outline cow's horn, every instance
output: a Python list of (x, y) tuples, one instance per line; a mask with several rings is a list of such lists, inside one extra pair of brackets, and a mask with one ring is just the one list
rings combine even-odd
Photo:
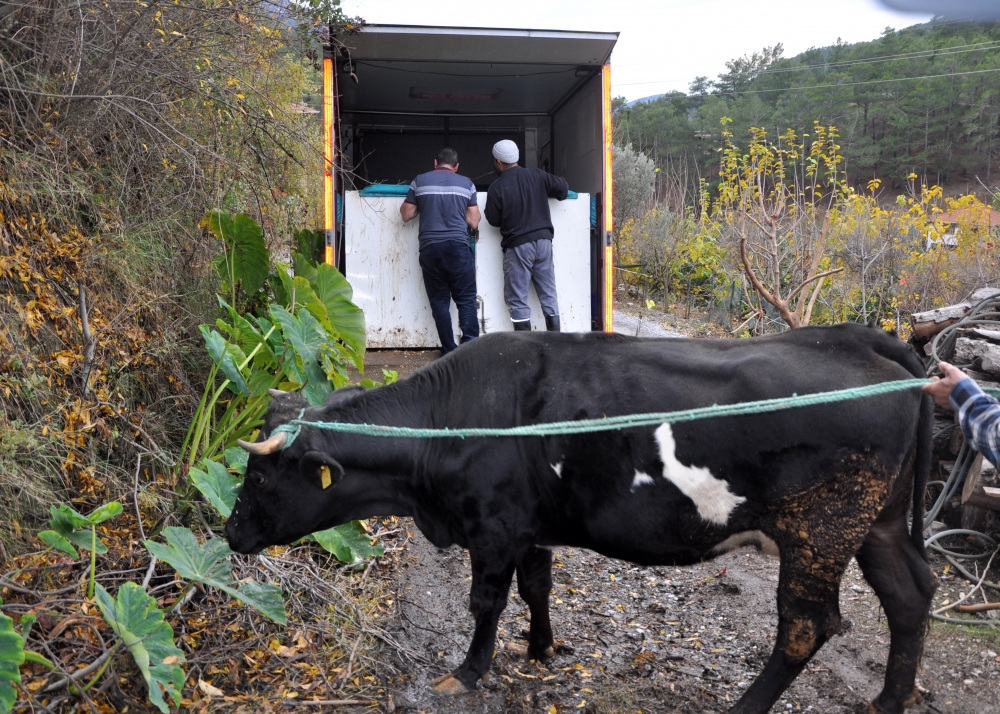
[(288, 434), (284, 432), (278, 432), (262, 442), (249, 442), (242, 440), (238, 440), (238, 445), (251, 454), (260, 456), (272, 454), (282, 448), (286, 444)]
[(269, 395), (273, 398), (277, 398), (288, 394), (288, 392), (283, 390), (277, 389), (268, 389)]

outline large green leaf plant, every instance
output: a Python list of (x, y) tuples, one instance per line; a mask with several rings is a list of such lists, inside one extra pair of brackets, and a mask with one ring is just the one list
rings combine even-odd
[[(365, 328), (363, 312), (352, 302), (352, 288), (336, 268), (309, 259), (317, 253), (318, 234), (305, 230), (295, 236), (303, 252), (293, 255), (294, 273), (279, 265), (269, 274), (270, 257), (258, 225), (249, 216), (213, 211), (206, 217), (205, 226), (224, 242), (224, 252), (214, 264), (232, 303), (219, 296), (222, 315), (213, 325), (199, 326), (212, 362), (205, 389), (182, 448), (180, 467), (196, 490), (226, 519), (232, 512), (249, 456), (234, 442), (252, 438), (270, 401), (268, 389), (299, 390), (310, 404), (319, 405), (331, 391), (348, 383), (347, 365), (364, 368)], [(145, 589), (134, 582), (123, 583), (115, 597), (95, 582), (96, 556), (107, 552), (96, 526), (122, 513), (121, 503), (111, 502), (84, 516), (67, 505), (52, 506), (49, 528), (37, 534), (46, 546), (78, 559), (78, 547), (90, 552), (89, 598), (93, 598), (118, 639), (115, 648), (125, 645), (147, 684), (149, 701), (166, 714), (170, 702), (179, 707), (184, 680), (184, 654), (174, 643), (172, 628)], [(169, 564), (192, 588), (195, 581), (214, 587), (254, 608), (279, 625), (287, 622), (279, 587), (251, 580), (235, 582), (228, 558), (233, 553), (222, 539), (210, 538), (202, 544), (188, 528), (168, 527), (161, 532), (166, 544), (148, 539), (144, 544), (152, 556)], [(21, 666), (28, 662), (56, 669), (54, 663), (24, 647), (34, 616), (23, 615), (19, 633), (10, 618), (0, 612), (0, 714), (9, 714), (16, 700)], [(349, 565), (383, 552), (372, 544), (361, 523), (353, 522), (316, 534), (311, 538)], [(250, 304), (265, 305), (264, 309), (242, 313), (235, 308), (240, 285)], [(86, 690), (103, 676), (111, 656), (88, 683), (69, 684), (71, 691)], [(385, 372), (387, 384), (396, 379), (395, 373)]]
[(173, 631), (156, 605), (156, 601), (139, 585), (133, 582), (126, 582), (120, 588), (116, 597), (112, 597), (101, 584), (97, 586), (96, 597), (97, 604), (112, 630), (128, 650), (147, 684), (149, 700), (164, 714), (170, 710), (162, 694), (167, 694), (177, 707), (181, 704), (181, 692), (184, 682), (184, 653), (174, 644)]
[[(300, 392), (310, 405), (320, 405), (331, 391), (349, 383), (349, 365), (364, 373), (365, 323), (363, 311), (353, 303), (353, 287), (335, 267), (318, 261), (323, 245), (322, 232), (306, 230), (296, 232), (292, 266), (272, 265), (258, 226), (247, 216), (234, 216), (214, 210), (205, 218), (205, 226), (224, 242), (226, 251), (217, 266), (230, 300), (219, 297), (221, 315), (213, 324), (199, 326), (212, 362), (204, 392), (182, 448), (181, 468), (192, 484), (224, 519), (230, 516), (246, 465), (246, 452), (236, 446), (237, 439), (252, 440), (270, 403), (269, 388)], [(352, 564), (382, 552), (371, 544), (361, 525), (352, 522), (315, 536), (316, 541), (342, 561)], [(249, 303), (258, 308), (244, 312), (237, 308), (234, 281), (240, 281)], [(385, 372), (386, 384), (396, 380), (395, 373)], [(367, 378), (361, 383), (368, 388), (379, 384)]]
[(20, 667), (27, 663), (40, 664), (51, 670), (56, 670), (55, 665), (47, 658), (34, 651), (26, 650), (25, 644), (32, 626), (36, 621), (34, 613), (26, 613), (21, 616), (21, 628), (19, 633), (15, 627), (13, 621), (10, 617), (0, 612), (0, 714), (9, 714), (17, 698), (17, 685), (21, 685)]
[(159, 559), (170, 564), (181, 578), (210, 585), (253, 607), (275, 622), (283, 625), (287, 622), (279, 587), (252, 580), (238, 583), (233, 580), (231, 573), (232, 567), (227, 558), (233, 553), (224, 540), (213, 537), (200, 546), (195, 536), (188, 528), (168, 527), (163, 532), (166, 544), (146, 540), (145, 545), (148, 551)]
[(107, 552), (107, 548), (97, 534), (98, 525), (120, 514), (123, 509), (119, 502), (113, 501), (97, 508), (86, 517), (69, 506), (64, 504), (50, 506), (50, 529), (39, 532), (38, 537), (47, 546), (75, 558), (80, 557), (73, 544), (90, 552), (90, 584), (87, 597), (93, 597), (95, 584), (96, 556)]
[(15, 628), (12, 619), (0, 612), (0, 712), (5, 713), (11, 711), (17, 697), (17, 691), (15, 687), (21, 683), (20, 668), (25, 662), (24, 649), (24, 641)]
[[(120, 514), (123, 510), (119, 502), (111, 502), (95, 509), (86, 517), (68, 505), (60, 504), (51, 508), (50, 530), (39, 532), (38, 538), (52, 549), (79, 558), (77, 547), (90, 551), (90, 583), (88, 598), (93, 598), (118, 639), (111, 654), (122, 644), (130, 654), (147, 683), (149, 700), (165, 714), (169, 711), (169, 700), (179, 706), (184, 679), (184, 654), (174, 644), (172, 629), (153, 598), (139, 585), (133, 582), (123, 583), (116, 596), (110, 595), (101, 584), (95, 584), (95, 555), (108, 552), (108, 548), (96, 533), (96, 526)], [(254, 608), (276, 623), (286, 625), (281, 589), (274, 585), (251, 580), (235, 582), (227, 556), (233, 555), (225, 541), (212, 537), (201, 544), (189, 528), (169, 527), (162, 531), (166, 544), (148, 540), (143, 544), (152, 556), (172, 566), (179, 577), (189, 582), (181, 603), (197, 582), (212, 586)], [(0, 714), (9, 714), (16, 698), (16, 685), (20, 684), (20, 667), (26, 663), (40, 664), (52, 670), (58, 668), (45, 657), (24, 647), (35, 617), (30, 613), (22, 616), (19, 634), (10, 618), (0, 612)], [(218, 507), (231, 509), (235, 500), (238, 481), (220, 464), (211, 461), (201, 488)], [(71, 692), (86, 691), (103, 676), (111, 659), (110, 654), (88, 683), (70, 683)], [(237, 448), (226, 454), (231, 466), (246, 465), (246, 452)]]
[(333, 389), (348, 384), (348, 365), (364, 371), (365, 327), (363, 311), (352, 302), (353, 292), (349, 283), (335, 267), (314, 261), (313, 232), (304, 231), (297, 235), (298, 243), (309, 255), (297, 252), (293, 256), (293, 268), (277, 264), (269, 274), (270, 254), (253, 236), (259, 236), (259, 227), (247, 216), (234, 216), (213, 210), (204, 223), (226, 241), (224, 268), (230, 276), (241, 281), (245, 291), (256, 289), (249, 302), (261, 305), (256, 311), (241, 313), (236, 304), (237, 293), (232, 292), (230, 301), (219, 296), (221, 315), (213, 324), (199, 327), (212, 362), (203, 394), (182, 447), (182, 468), (206, 472), (208, 461), (220, 461), (226, 450), (235, 446), (237, 439), (248, 439), (260, 425), (270, 399), (268, 389), (299, 390), (311, 405), (319, 405)]
[(233, 215), (223, 210), (213, 210), (204, 218), (203, 225), (223, 243), (223, 251), (213, 261), (213, 266), (221, 279), (223, 289), (231, 294), (233, 302), (236, 302), (238, 286), (242, 286), (245, 294), (252, 295), (260, 289), (268, 275), (269, 252), (264, 241), (262, 229), (252, 217), (244, 214)]

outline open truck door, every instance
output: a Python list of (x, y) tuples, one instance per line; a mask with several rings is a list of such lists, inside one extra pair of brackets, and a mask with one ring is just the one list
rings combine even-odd
[[(522, 166), (542, 168), (568, 180), (573, 198), (549, 202), (555, 231), (553, 250), (563, 330), (612, 330), (611, 171), (611, 115), (610, 56), (618, 34), (531, 30), (369, 25), (359, 34), (340, 38), (340, 47), (328, 46), (324, 62), (324, 137), (327, 159), (325, 180), (327, 261), (337, 265), (353, 284), (355, 301), (365, 310), (369, 348), (430, 348), (439, 344), (418, 261), (417, 220), (404, 225), (397, 211), (412, 178), (431, 169), (437, 150), (449, 145), (459, 153), (460, 172), (476, 183), (481, 210), (494, 175), (491, 151), (494, 142), (511, 138), (519, 147)], [(481, 333), (512, 329), (503, 296), (503, 274), (499, 230), (482, 221), (475, 247)], [(531, 298), (535, 330), (545, 328), (533, 288)]]

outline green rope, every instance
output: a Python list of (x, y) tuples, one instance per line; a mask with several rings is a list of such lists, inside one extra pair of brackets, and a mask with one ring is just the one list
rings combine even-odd
[[(419, 428), (337, 422), (307, 421), (302, 419), (304, 409), (297, 418), (275, 428), (274, 433), (284, 432), (289, 435), (283, 448), (288, 448), (305, 426), (341, 433), (379, 437), (420, 438), (520, 437), (535, 437), (590, 433), (670, 423), (678, 423), (705, 419), (748, 415), (845, 401), (919, 388), (931, 380), (914, 378), (834, 391), (725, 405), (718, 405), (677, 411), (626, 415), (611, 417), (526, 425), (503, 428)], [(1000, 390), (984, 389), (992, 396), (1000, 396)]]

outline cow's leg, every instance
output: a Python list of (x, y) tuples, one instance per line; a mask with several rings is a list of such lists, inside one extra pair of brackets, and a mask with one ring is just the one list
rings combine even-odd
[(523, 557), (516, 569), (518, 592), (530, 609), (530, 625), (527, 655), (530, 659), (544, 659), (554, 655), (553, 646), (554, 642), (549, 613), (549, 596), (552, 586), (551, 566), (552, 562), (551, 552), (546, 549), (534, 547)]
[(900, 517), (888, 522), (876, 522), (866, 538), (856, 558), (865, 576), (879, 598), (888, 621), (891, 635), (890, 651), (886, 670), (884, 688), (867, 710), (868, 714), (898, 714), (908, 707), (918, 704), (922, 699), (915, 688), (915, 678), (927, 625), (928, 611), (937, 584), (926, 562), (920, 555), (910, 539), (905, 518)]
[(730, 710), (730, 714), (762, 714), (768, 711), (815, 653), (829, 637), (839, 632), (841, 622), (839, 608), (839, 582), (850, 556), (836, 558), (836, 562), (828, 560), (822, 563), (822, 570), (814, 572), (815, 558), (807, 547), (783, 547), (777, 599), (779, 620), (777, 638), (773, 651), (764, 669), (734, 707)]
[(451, 694), (458, 694), (466, 690), (474, 690), (478, 680), (488, 672), (492, 661), (499, 617), (506, 605), (515, 567), (514, 562), (508, 562), (504, 556), (495, 554), (485, 557), (470, 549), (472, 564), (472, 584), (470, 594), (470, 610), (476, 622), (472, 641), (464, 661), (453, 673), (434, 681), (434, 690)]
[(802, 493), (795, 494), (775, 504), (773, 511), (773, 525), (766, 532), (779, 546), (781, 561), (777, 598), (779, 622), (775, 647), (763, 671), (732, 710), (732, 714), (761, 714), (768, 711), (825, 641), (840, 631), (839, 592), (841, 579), (849, 561), (858, 551), (885, 503), (887, 494), (887, 471), (874, 461), (859, 456), (846, 461), (839, 476)]

